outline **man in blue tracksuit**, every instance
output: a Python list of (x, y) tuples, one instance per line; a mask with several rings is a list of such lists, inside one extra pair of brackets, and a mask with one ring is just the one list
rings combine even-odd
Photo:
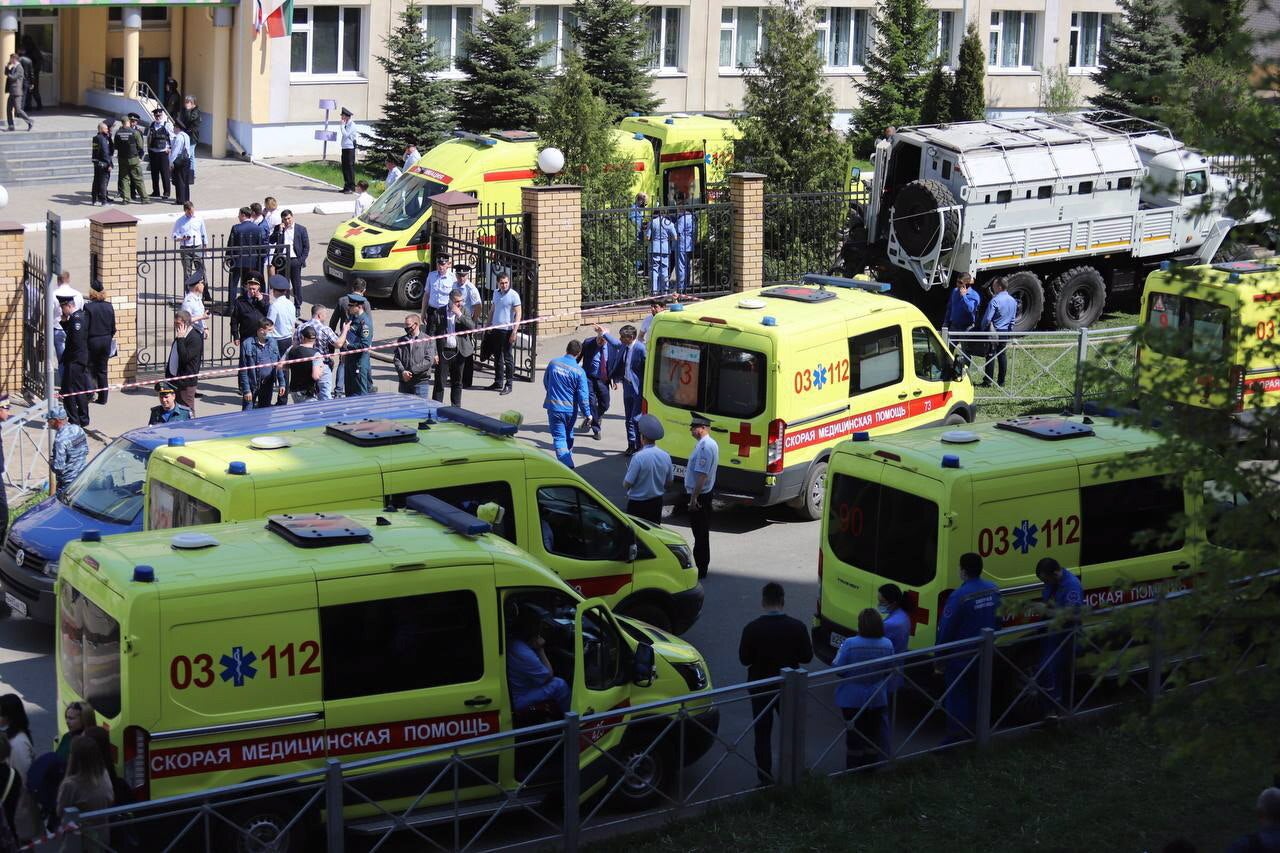
[(956, 333), (973, 331), (976, 327), (981, 298), (979, 293), (973, 287), (974, 281), (970, 274), (962, 274), (957, 280), (950, 294), (946, 313), (944, 319), (943, 328)]
[(565, 355), (550, 361), (544, 373), (544, 387), (546, 391), (544, 407), (547, 411), (556, 457), (571, 469), (575, 466), (571, 454), (574, 438), (573, 431), (577, 415), (591, 416), (590, 390), (586, 374), (577, 360), (582, 348), (581, 342), (575, 339), (568, 341)]
[(684, 203), (680, 204), (675, 222), (676, 240), (676, 279), (678, 292), (685, 293), (689, 282), (691, 257), (694, 247), (696, 225), (694, 216)]
[[(938, 645), (979, 636), (984, 628), (999, 628), (998, 611), (1001, 596), (995, 583), (982, 578), (983, 562), (978, 554), (970, 552), (961, 555), (959, 564), (962, 583), (948, 598), (940, 620), (936, 641)], [(943, 703), (947, 716), (948, 740), (958, 740), (968, 737), (975, 731), (978, 663), (975, 656), (965, 655), (948, 661), (943, 665), (947, 693)]]
[(1063, 689), (1070, 676), (1070, 666), (1075, 654), (1074, 617), (1084, 603), (1083, 589), (1079, 579), (1052, 557), (1044, 557), (1036, 565), (1036, 575), (1043, 584), (1042, 601), (1048, 609), (1047, 617), (1052, 620), (1066, 613), (1063, 631), (1052, 631), (1041, 640), (1041, 652), (1038, 668), (1038, 684), (1044, 692), (1043, 703), (1048, 713), (1056, 711), (1063, 699)]
[(670, 253), (677, 238), (676, 229), (669, 219), (662, 215), (661, 210), (655, 208), (647, 230), (647, 235), (649, 242), (649, 252), (651, 292), (655, 296), (663, 293), (670, 288)]

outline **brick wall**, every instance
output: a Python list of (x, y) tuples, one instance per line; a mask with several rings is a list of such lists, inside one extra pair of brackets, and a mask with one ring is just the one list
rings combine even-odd
[(533, 258), (538, 264), (538, 279), (536, 316), (544, 318), (539, 324), (539, 335), (550, 336), (573, 332), (579, 325), (581, 309), (581, 187), (569, 185), (522, 187), (522, 209), (529, 215), (530, 245)]
[(732, 217), (732, 290), (736, 292), (763, 287), (763, 255), (764, 174), (741, 172), (729, 175), (730, 191), (730, 202), (733, 206)]
[(23, 286), (24, 236), (23, 225), (3, 221), (0, 225), (0, 390), (16, 396), (20, 394), (22, 387), (23, 355)]
[(137, 332), (137, 218), (116, 209), (109, 209), (90, 217), (90, 245), (91, 269), (96, 268), (107, 296), (115, 311), (117, 331), (116, 337), (118, 356), (109, 361), (109, 383), (133, 382), (137, 376), (138, 337)]

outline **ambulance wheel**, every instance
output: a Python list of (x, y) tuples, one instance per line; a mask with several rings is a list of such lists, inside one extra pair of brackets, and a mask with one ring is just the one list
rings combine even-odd
[(800, 495), (791, 502), (791, 506), (796, 509), (801, 518), (808, 520), (818, 520), (822, 518), (825, 492), (825, 474), (828, 464), (824, 461), (817, 461), (811, 465), (805, 479), (803, 489)]
[(1043, 287), (1040, 278), (1035, 274), (1025, 269), (1004, 277), (1007, 292), (1014, 298), (1018, 307), (1012, 331), (1019, 332), (1034, 330), (1039, 323), (1044, 309), (1045, 300)]
[(623, 615), (639, 621), (644, 622), (662, 631), (668, 632), (672, 631), (671, 620), (667, 612), (656, 604), (647, 602), (627, 607), (621, 611)]
[(422, 271), (418, 269), (411, 269), (402, 274), (397, 280), (393, 288), (392, 295), (393, 300), (398, 307), (406, 309), (420, 308), (425, 288), (425, 281)]
[[(943, 249), (954, 247), (958, 235), (960, 219), (955, 197), (947, 186), (938, 180), (917, 180), (909, 183), (899, 191), (890, 214), (893, 230), (899, 245), (911, 257), (920, 258), (931, 254), (940, 242)], [(939, 211), (945, 211), (941, 214), (942, 228), (939, 234)]]
[(1049, 284), (1053, 300), (1053, 321), (1058, 329), (1079, 329), (1089, 327), (1101, 316), (1106, 300), (1105, 283), (1100, 273), (1092, 267), (1084, 266), (1070, 269), (1055, 277)]
[(945, 426), (960, 426), (968, 424), (969, 422), (961, 412), (957, 411), (951, 413), (944, 419), (943, 424)]
[(246, 803), (227, 811), (226, 818), (232, 825), (223, 827), (224, 837), (220, 849), (237, 853), (301, 853), (310, 849), (307, 841), (316, 814), (296, 815), (304, 800), (288, 796)]
[(675, 757), (671, 749), (660, 743), (647, 750), (648, 742), (641, 738), (629, 738), (623, 745), (621, 759), (625, 768), (620, 770), (621, 782), (611, 798), (613, 806), (623, 811), (638, 811), (651, 807), (659, 798), (660, 792), (669, 788), (675, 769)]

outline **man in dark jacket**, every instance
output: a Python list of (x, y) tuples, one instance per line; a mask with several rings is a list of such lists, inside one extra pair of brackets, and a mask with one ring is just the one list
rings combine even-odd
[(201, 135), (201, 125), (202, 117), (201, 112), (198, 108), (196, 99), (193, 95), (187, 94), (184, 100), (184, 108), (174, 118), (183, 128), (190, 138), (193, 147), (200, 143)]
[(174, 338), (165, 368), (165, 376), (175, 388), (178, 401), (192, 412), (194, 417), (196, 386), (198, 381), (194, 376), (201, 371), (204, 339), (199, 330), (194, 327), (190, 313), (182, 308), (174, 312)]
[(602, 418), (609, 408), (612, 379), (619, 371), (623, 352), (622, 342), (601, 325), (594, 325), (595, 336), (584, 340), (579, 360), (587, 375), (590, 384), (592, 400), (592, 417), (583, 421), (580, 430), (590, 429), (595, 440), (600, 440)]
[(116, 330), (116, 320), (113, 306), (105, 297), (104, 287), (100, 281), (93, 281), (90, 285), (91, 294), (83, 309), (88, 321), (88, 346), (91, 385), (99, 390), (94, 400), (99, 404), (106, 404), (108, 395), (108, 363), (111, 356), (111, 349)]
[(158, 396), (159, 404), (151, 408), (149, 417), (148, 425), (162, 424), (178, 421), (190, 420), (193, 416), (189, 408), (176, 402), (176, 390), (173, 384), (166, 381), (162, 381), (155, 384), (155, 390)]
[(148, 127), (146, 135), (152, 185), (151, 198), (168, 198), (172, 190), (170, 170), (170, 151), (172, 136), (172, 129), (166, 121), (163, 108), (157, 107), (152, 112), (153, 120)]
[(63, 371), (61, 391), (69, 422), (83, 428), (89, 426), (89, 395), (83, 392), (90, 390), (88, 336), (88, 321), (83, 309), (76, 309), (75, 296), (57, 296), (61, 315), (61, 326), (65, 334), (65, 342), (61, 360)]
[(291, 283), (294, 305), (300, 314), (302, 306), (302, 271), (308, 259), (310, 248), (309, 235), (306, 228), (295, 221), (292, 211), (287, 209), (281, 212), (280, 222), (271, 233), (269, 242), (273, 245), (272, 253), (283, 255), (287, 258), (287, 274)]
[(267, 252), (263, 233), (260, 225), (252, 221), (252, 210), (247, 206), (239, 209), (237, 225), (232, 226), (226, 242), (228, 250), (226, 257), (229, 273), (229, 288), (228, 301), (236, 299), (240, 282), (251, 273), (262, 275)]
[(243, 292), (235, 296), (231, 306), (231, 317), (232, 331), (237, 342), (256, 335), (260, 321), (267, 316), (269, 305), (262, 292), (262, 283), (256, 275), (245, 280)]
[(432, 367), (438, 363), (436, 344), (432, 338), (421, 334), (421, 317), (416, 314), (408, 314), (405, 318), (404, 328), (405, 334), (398, 339), (398, 345), (394, 354), (394, 365), (398, 382), (398, 392), (412, 394), (425, 398), (429, 397), (432, 389), (429, 384)]
[(98, 131), (93, 139), (91, 156), (94, 170), (94, 176), (91, 191), (91, 204), (108, 204), (107, 190), (112, 164), (112, 156), (114, 150), (108, 124), (104, 121), (98, 124)]
[(287, 385), (276, 340), (272, 335), (274, 324), (267, 318), (259, 322), (256, 334), (243, 340), (241, 345), (240, 370), (238, 376), (239, 389), (242, 396), (242, 410), (265, 408), (275, 405), (278, 398), (283, 399), (287, 392)]
[(147, 202), (142, 185), (140, 164), (145, 145), (140, 133), (134, 125), (137, 115), (132, 113), (122, 117), (120, 123), (115, 132), (113, 143), (118, 162), (117, 188), (121, 197), (120, 204), (127, 204), (132, 201)]

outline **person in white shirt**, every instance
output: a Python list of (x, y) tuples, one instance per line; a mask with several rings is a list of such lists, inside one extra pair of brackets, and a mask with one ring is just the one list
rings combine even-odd
[(263, 223), (268, 234), (281, 223), (281, 214), (276, 197), (269, 196), (264, 198), (263, 205)]
[(404, 170), (407, 171), (413, 167), (421, 158), (421, 155), (414, 144), (411, 143), (406, 146), (404, 153)]
[(511, 286), (510, 273), (503, 271), (497, 274), (497, 289), (492, 298), (490, 325), (495, 327), (484, 333), (489, 340), (484, 349), (493, 352), (495, 380), (488, 390), (497, 390), (502, 396), (512, 392), (512, 378), (514, 370), (514, 345), (517, 338), (522, 312), (520, 296)]
[(402, 172), (399, 166), (398, 160), (393, 156), (387, 156), (385, 163), (387, 170), (387, 175), (385, 180), (385, 184), (388, 188), (401, 176)]
[(189, 274), (185, 280), (186, 294), (180, 308), (187, 311), (191, 315), (193, 327), (197, 329), (204, 338), (208, 338), (206, 323), (208, 316), (205, 309), (202, 297), (205, 286), (205, 278), (203, 269), (198, 269)]
[(440, 253), (435, 257), (435, 268), (427, 277), (425, 284), (422, 309), (421, 314), (427, 322), (427, 329), (434, 329), (434, 321), (443, 321), (444, 309), (449, 305), (449, 296), (455, 285), (455, 276), (450, 267), (450, 258), (448, 254)]
[(179, 127), (173, 135), (170, 145), (169, 158), (170, 162), (169, 167), (174, 188), (176, 204), (184, 204), (190, 200), (190, 188), (194, 175), (192, 166), (195, 155), (194, 147), (187, 132)]
[(286, 351), (292, 344), (293, 333), (297, 323), (297, 311), (289, 295), (291, 285), (288, 279), (283, 276), (277, 274), (270, 276), (271, 300), (267, 317), (274, 325), (271, 335), (276, 340), (281, 352)]
[(354, 216), (358, 217), (373, 204), (374, 199), (368, 191), (369, 183), (363, 179), (357, 182), (358, 195), (355, 200), (354, 207)]
[(204, 269), (200, 250), (208, 244), (207, 232), (204, 221), (196, 215), (194, 204), (188, 200), (183, 205), (184, 214), (175, 221), (172, 231), (171, 238), (179, 247), (183, 265), (184, 275), (189, 275), (197, 269)]
[(649, 306), (650, 310), (650, 315), (642, 319), (639, 328), (639, 341), (642, 343), (647, 343), (647, 336), (654, 317), (666, 309), (665, 299), (657, 298), (651, 301)]

